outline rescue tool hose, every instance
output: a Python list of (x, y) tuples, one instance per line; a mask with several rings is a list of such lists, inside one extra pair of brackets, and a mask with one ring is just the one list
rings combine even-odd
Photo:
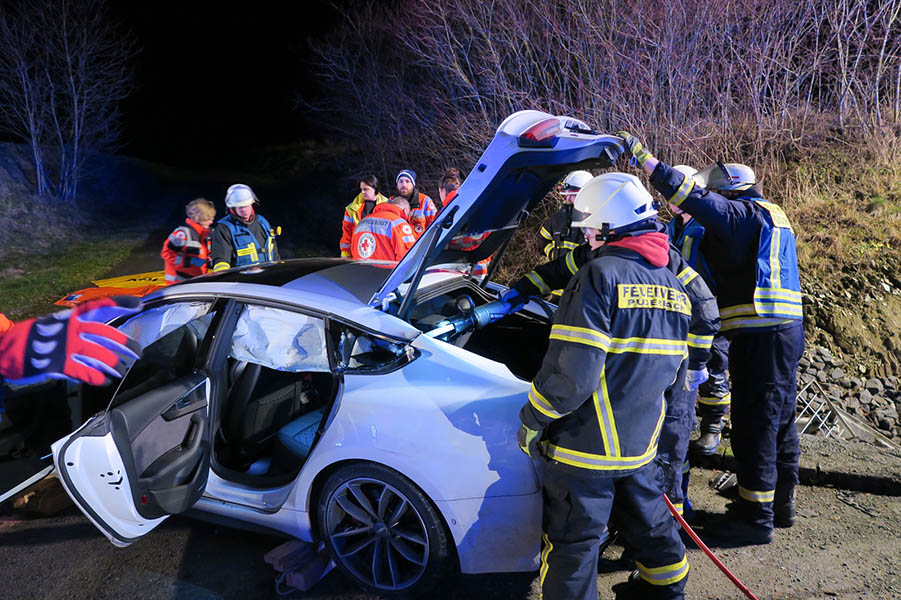
[(664, 499), (668, 508), (677, 521), (693, 540), (711, 560), (732, 582), (745, 596), (751, 600), (757, 600), (759, 599), (729, 570), (704, 543), (679, 513), (668, 497), (664, 493)]

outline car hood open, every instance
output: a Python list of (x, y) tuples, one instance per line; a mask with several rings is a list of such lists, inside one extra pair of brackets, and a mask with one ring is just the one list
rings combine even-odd
[(490, 256), (498, 262), (506, 244), (529, 213), (563, 176), (572, 170), (611, 167), (624, 150), (622, 138), (592, 131), (582, 122), (570, 117), (555, 117), (547, 113), (532, 110), (518, 112), (508, 117), (499, 127), (493, 139), (460, 188), (455, 198), (446, 206), (405, 256), (396, 266), (369, 302), (370, 306), (387, 306), (387, 302), (403, 283), (412, 282), (404, 295), (415, 294), (417, 273), (434, 265), (457, 262), (473, 264)]

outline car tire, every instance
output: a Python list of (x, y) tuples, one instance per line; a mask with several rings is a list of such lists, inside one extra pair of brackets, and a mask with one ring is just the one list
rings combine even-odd
[(440, 515), (430, 500), (408, 479), (392, 469), (373, 463), (355, 463), (340, 468), (328, 477), (320, 493), (317, 512), (319, 533), (338, 568), (366, 590), (388, 597), (419, 597), (436, 586), (451, 569), (451, 537)]

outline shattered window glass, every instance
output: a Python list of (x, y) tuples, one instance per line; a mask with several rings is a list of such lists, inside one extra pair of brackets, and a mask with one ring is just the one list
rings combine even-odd
[(155, 307), (145, 311), (131, 318), (122, 325), (118, 329), (139, 343), (143, 348), (175, 330), (179, 327), (194, 320), (207, 313), (212, 306), (212, 302), (179, 302)]
[(324, 320), (302, 314), (264, 306), (247, 305), (240, 316), (233, 335), (230, 357), (239, 360), (259, 364), (279, 371), (294, 372), (329, 371), (324, 324)]

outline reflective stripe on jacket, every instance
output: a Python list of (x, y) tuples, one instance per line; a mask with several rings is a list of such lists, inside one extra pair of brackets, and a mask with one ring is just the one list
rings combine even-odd
[(549, 241), (542, 250), (549, 260), (555, 260), (563, 256), (569, 251), (579, 246), (584, 240), (584, 234), (582, 228), (572, 226), (572, 204), (565, 204), (554, 213), (542, 226), (539, 232), (542, 237)]
[(218, 222), (218, 226), (226, 228), (231, 237), (233, 251), (230, 263), (218, 262), (212, 266), (214, 271), (224, 270), (233, 267), (247, 266), (267, 262), (273, 259), (277, 254), (274, 234), (268, 222), (262, 215), (256, 214), (255, 218), (264, 233), (266, 242), (260, 246), (257, 239), (246, 223), (233, 215), (229, 214)]
[(529, 400), (520, 413), (524, 424), (533, 428), (547, 427), (543, 443), (547, 457), (564, 465), (607, 476), (626, 475), (653, 461), (666, 409), (663, 393), (673, 382), (686, 353), (691, 303), (679, 280), (667, 267), (654, 267), (632, 249), (606, 246), (598, 250), (596, 258), (581, 267), (566, 287), (552, 325), (547, 353), (529, 392)]
[(384, 203), (375, 207), (371, 214), (360, 221), (354, 231), (351, 243), (351, 253), (353, 258), (358, 259), (384, 260), (399, 261), (414, 244), (416, 238), (402, 208), (391, 203)]
[[(720, 317), (715, 298), (706, 283), (685, 261), (678, 250), (671, 245), (667, 269), (676, 276), (690, 299), (692, 311), (687, 340), (689, 356), (689, 369), (699, 369), (708, 362), (714, 337), (720, 328)], [(550, 289), (564, 288), (582, 266), (597, 257), (600, 250), (592, 250), (588, 243), (584, 243), (557, 260), (540, 265), (525, 275), (514, 287), (522, 296), (546, 295)]]
[(165, 279), (167, 283), (172, 283), (201, 275), (207, 272), (209, 260), (209, 238), (211, 230), (202, 226), (191, 219), (186, 218), (186, 224), (175, 229), (168, 237), (164, 243), (160, 254), (164, 261), (165, 267)]
[(367, 204), (363, 197), (362, 193), (359, 193), (351, 203), (346, 206), (342, 223), (342, 236), (340, 242), (341, 257), (351, 257), (350, 245), (354, 230), (356, 226), (362, 218), (368, 216), (376, 206), (388, 201), (385, 196), (378, 194), (372, 205), (367, 209)]
[(716, 290), (723, 332), (742, 333), (779, 330), (793, 325), (802, 319), (802, 300), (794, 234), (789, 221), (780, 207), (764, 200), (752, 189), (746, 190), (743, 197), (732, 200), (695, 184), (693, 180), (661, 162), (651, 177), (651, 184), (673, 203), (687, 212), (703, 226), (705, 231), (700, 247)]
[(413, 229), (414, 234), (417, 240), (429, 225), (433, 222), (436, 217), (438, 212), (434, 201), (428, 196), (418, 192), (418, 201), (415, 206), (411, 202), (411, 209), (409, 221)]

